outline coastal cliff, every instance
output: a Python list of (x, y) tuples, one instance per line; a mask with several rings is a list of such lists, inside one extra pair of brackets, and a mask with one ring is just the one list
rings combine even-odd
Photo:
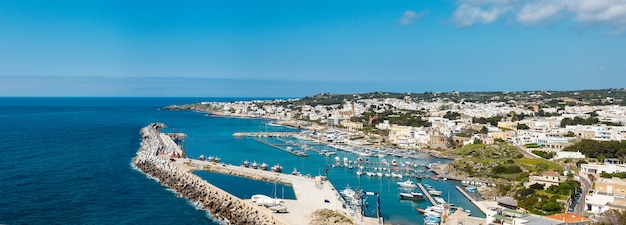
[(172, 164), (171, 160), (183, 160), (170, 157), (179, 154), (178, 149), (171, 145), (171, 139), (167, 139), (158, 131), (166, 125), (159, 123), (154, 123), (141, 129), (142, 140), (141, 146), (137, 152), (137, 156), (133, 160), (133, 164), (140, 170), (148, 175), (157, 179), (161, 184), (166, 186), (208, 211), (219, 220), (229, 224), (285, 224), (274, 219), (272, 215), (266, 213), (261, 211), (254, 206), (214, 186), (197, 176), (184, 170)]

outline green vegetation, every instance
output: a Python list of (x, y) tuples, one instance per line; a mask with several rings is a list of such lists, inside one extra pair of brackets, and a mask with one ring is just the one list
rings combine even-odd
[(518, 124), (516, 128), (519, 130), (526, 130), (530, 129), (529, 126), (523, 123), (519, 123), (521, 124)]
[(572, 119), (568, 118), (563, 118), (565, 119), (561, 120), (560, 127), (564, 128), (565, 127), (568, 125), (591, 125), (599, 123), (599, 120), (595, 117), (591, 117), (584, 119), (580, 117), (576, 117)]
[(588, 157), (593, 158), (626, 158), (626, 141), (598, 141), (585, 139), (570, 146), (564, 148), (563, 151), (571, 151), (573, 152), (578, 151)]
[(600, 175), (601, 177), (606, 178), (610, 178), (615, 177), (622, 178), (622, 179), (626, 178), (626, 172), (609, 173), (603, 172)]
[(545, 159), (549, 159), (553, 158), (556, 154), (553, 152), (548, 152), (537, 150), (533, 150), (532, 153)]
[(448, 165), (451, 171), (458, 171), (473, 177), (488, 177), (510, 181), (520, 181), (528, 177), (530, 173), (550, 170), (559, 171), (563, 170), (558, 164), (542, 159), (534, 159), (524, 158), (522, 154), (518, 151), (517, 147), (508, 145), (505, 143), (498, 142), (492, 145), (478, 144), (466, 145), (451, 152), (451, 154), (462, 157), (462, 160), (456, 160)]
[(534, 214), (543, 215), (549, 215), (562, 212), (563, 208), (563, 204), (559, 202), (567, 199), (571, 195), (575, 193), (575, 190), (581, 185), (576, 180), (569, 179), (556, 186), (551, 186), (544, 190), (544, 184), (534, 184), (529, 186), (529, 188), (522, 188), (517, 191), (514, 196), (518, 201), (519, 206), (528, 210)]
[(475, 118), (477, 117), (472, 118), (472, 122), (474, 123), (485, 124), (490, 124), (493, 126), (497, 126), (497, 123), (501, 121), (503, 117), (501, 116), (493, 116), (495, 117), (483, 118), (485, 117)]
[(443, 118), (446, 118), (450, 120), (456, 120), (460, 118), (460, 113), (456, 112), (447, 111), (445, 115), (444, 114)]

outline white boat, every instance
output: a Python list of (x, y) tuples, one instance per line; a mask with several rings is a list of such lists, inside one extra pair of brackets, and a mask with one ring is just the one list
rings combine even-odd
[(286, 207), (282, 205), (275, 205), (277, 206), (272, 206), (267, 208), (273, 211), (273, 212), (280, 213), (284, 213), (288, 212)]
[(399, 187), (410, 188), (414, 188), (418, 186), (411, 180), (406, 180), (408, 181), (401, 182), (397, 182), (397, 184)]
[(412, 192), (410, 193), (399, 193), (399, 195), (401, 199), (416, 200), (424, 200), (425, 198), (425, 196), (421, 193)]
[(428, 190), (428, 193), (434, 196), (441, 196), (442, 192), (437, 190)]
[(359, 170), (359, 171), (356, 172), (357, 176), (361, 176), (363, 173), (363, 172)]

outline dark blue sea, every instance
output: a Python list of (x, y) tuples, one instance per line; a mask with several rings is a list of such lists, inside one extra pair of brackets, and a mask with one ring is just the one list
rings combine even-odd
[[(319, 175), (332, 163), (332, 158), (314, 154), (305, 158), (299, 158), (248, 138), (232, 138), (233, 132), (252, 131), (286, 131), (290, 128), (267, 125), (268, 120), (218, 117), (193, 112), (158, 110), (170, 104), (183, 104), (201, 101), (229, 101), (246, 99), (220, 98), (0, 98), (0, 209), (0, 224), (216, 224), (205, 211), (197, 209), (183, 198), (178, 198), (168, 189), (133, 168), (130, 162), (140, 144), (139, 129), (153, 122), (162, 122), (169, 126), (169, 131), (188, 133), (185, 148), (189, 157), (208, 156), (219, 156), (224, 163), (239, 164), (244, 160), (283, 165), (287, 174), (295, 168), (304, 174)], [(415, 208), (429, 206), (427, 202), (399, 201), (397, 195), (396, 179), (357, 177), (352, 170), (345, 168), (329, 168), (329, 179), (339, 190), (347, 185), (381, 193), (382, 211), (386, 221), (396, 224), (421, 224), (421, 216), (416, 213)], [(196, 172), (204, 179), (240, 197), (245, 198), (257, 193), (282, 195), (286, 198), (293, 198), (293, 191), (288, 187), (280, 187), (262, 182), (203, 172)], [(458, 182), (443, 182), (428, 180), (423, 183), (430, 183), (439, 190), (450, 193), (451, 202), (477, 213), (479, 211), (454, 189)], [(357, 158), (350, 153), (340, 153), (342, 157)], [(421, 162), (435, 162), (439, 159), (425, 158)]]

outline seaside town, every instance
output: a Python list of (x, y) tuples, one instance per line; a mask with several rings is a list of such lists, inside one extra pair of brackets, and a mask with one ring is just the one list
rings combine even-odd
[[(449, 163), (427, 165), (434, 179), (460, 180), (466, 186), (462, 192), (476, 192), (482, 200), (471, 201), (486, 215), (485, 219), (464, 217), (458, 213), (442, 217), (445, 200), (421, 211), (425, 216), (424, 224), (624, 224), (626, 220), (626, 124), (625, 89), (606, 89), (562, 92), (544, 91), (512, 92), (487, 92), (465, 93), (459, 92), (414, 94), (410, 93), (320, 94), (299, 99), (219, 102), (202, 102), (164, 107), (170, 110), (191, 110), (217, 116), (263, 118), (272, 119), (273, 123), (298, 129), (297, 136), (311, 139), (363, 156), (390, 154), (405, 158), (425, 153), (438, 158), (452, 159)], [(442, 193), (419, 184), (420, 190), (430, 199)], [(424, 199), (423, 193), (401, 193), (405, 198)], [(362, 172), (360, 166), (357, 175), (386, 176), (385, 172)], [(407, 185), (418, 187), (412, 183), (397, 182), (399, 186)], [(306, 154), (288, 148), (294, 154)], [(411, 174), (420, 179), (423, 175)]]

